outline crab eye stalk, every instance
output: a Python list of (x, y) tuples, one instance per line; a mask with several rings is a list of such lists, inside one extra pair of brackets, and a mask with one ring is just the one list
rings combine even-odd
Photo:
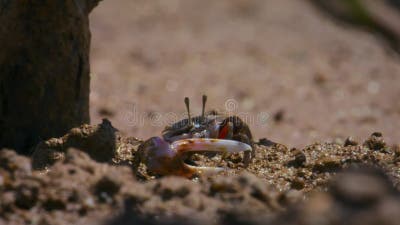
[(202, 98), (202, 112), (201, 117), (204, 121), (205, 115), (205, 107), (207, 100), (207, 95), (203, 95)]
[(188, 124), (191, 124), (192, 123), (190, 111), (190, 101), (188, 97), (185, 97), (184, 102), (187, 110), (188, 118)]

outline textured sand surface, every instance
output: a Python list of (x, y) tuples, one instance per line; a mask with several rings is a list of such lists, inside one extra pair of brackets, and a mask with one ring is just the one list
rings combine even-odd
[(375, 131), (381, 131), (389, 143), (399, 143), (400, 107), (399, 97), (400, 69), (399, 58), (387, 47), (384, 41), (368, 33), (338, 24), (305, 1), (277, 0), (252, 0), (198, 1), (192, 0), (144, 1), (115, 0), (102, 2), (91, 15), (92, 49), (91, 117), (93, 124), (99, 123), (102, 117), (108, 117), (116, 127), (127, 134), (141, 138), (158, 135), (166, 123), (185, 113), (183, 98), (188, 95), (192, 100), (192, 112), (198, 114), (201, 110), (201, 95), (205, 93), (209, 95), (208, 109), (226, 110), (226, 104), (231, 112), (245, 116), (256, 137), (264, 137), (293, 146), (301, 147), (316, 140), (321, 141), (353, 135), (360, 141)]

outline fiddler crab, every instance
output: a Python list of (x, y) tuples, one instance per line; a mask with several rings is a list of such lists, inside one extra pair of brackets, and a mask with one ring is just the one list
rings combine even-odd
[(142, 163), (146, 165), (148, 171), (158, 175), (176, 175), (190, 178), (195, 175), (204, 174), (213, 174), (226, 170), (219, 167), (213, 167), (193, 166), (184, 162), (188, 154), (193, 153), (221, 153), (223, 154), (244, 152), (244, 164), (248, 165), (254, 153), (252, 135), (248, 125), (242, 121), (239, 117), (235, 116), (224, 117), (215, 112), (205, 113), (205, 105), (207, 100), (207, 96), (203, 94), (202, 103), (202, 112), (201, 116), (191, 117), (189, 105), (189, 97), (184, 100), (188, 116), (189, 117), (164, 128), (162, 133), (162, 137), (152, 137), (140, 145), (136, 156), (138, 164)]

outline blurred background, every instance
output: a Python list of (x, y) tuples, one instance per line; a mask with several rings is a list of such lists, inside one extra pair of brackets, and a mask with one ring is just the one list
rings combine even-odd
[[(92, 124), (99, 123), (105, 116), (123, 133), (143, 139), (159, 135), (166, 123), (185, 114), (184, 96), (190, 97), (192, 114), (201, 114), (201, 94), (208, 94), (207, 109), (227, 110), (245, 117), (256, 139), (266, 137), (274, 141), (297, 147), (302, 147), (315, 141), (329, 141), (350, 136), (362, 141), (374, 131), (381, 131), (389, 144), (399, 143), (400, 137), (400, 66), (396, 43), (396, 32), (400, 30), (399, 11), (392, 5), (388, 6), (388, 1), (358, 1), (346, 0), (328, 1), (284, 0), (153, 0), (114, 0), (101, 2), (91, 15), (92, 46), (91, 55), (91, 88), (90, 101)], [(367, 12), (359, 2), (366, 3)]]

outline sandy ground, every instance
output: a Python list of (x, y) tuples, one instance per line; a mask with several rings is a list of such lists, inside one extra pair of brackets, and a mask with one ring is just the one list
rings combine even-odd
[[(367, 33), (337, 24), (311, 6), (307, 1), (281, 0), (267, 1), (229, 0), (219, 1), (169, 0), (147, 1), (109, 0), (101, 3), (91, 17), (93, 39), (92, 59), (91, 115), (93, 124), (71, 129), (65, 136), (41, 142), (35, 149), (31, 158), (18, 155), (14, 150), (0, 149), (0, 224), (99, 224), (108, 225), (133, 224), (160, 225), (181, 224), (250, 225), (273, 224), (398, 224), (400, 217), (400, 145), (391, 145), (398, 142), (400, 134), (396, 129), (400, 123), (399, 82), (399, 57), (390, 50), (382, 40)], [(205, 92), (209, 97), (208, 108), (238, 114), (247, 121), (256, 137), (266, 137), (284, 144), (272, 144), (266, 141), (253, 145), (256, 153), (246, 168), (243, 153), (228, 155), (191, 155), (184, 161), (195, 165), (227, 168), (224, 172), (211, 176), (196, 175), (191, 179), (157, 174), (148, 167), (149, 158), (157, 156), (152, 149), (143, 148), (149, 154), (140, 154), (139, 141), (131, 136), (145, 139), (150, 136), (159, 135), (164, 126), (184, 115), (183, 96), (192, 98), (192, 112), (201, 112), (201, 96)], [(349, 135), (355, 136), (358, 143), (349, 139), (343, 143), (335, 140)], [(313, 141), (334, 141), (323, 145)], [(111, 121), (100, 119), (107, 116)], [(173, 164), (172, 169), (180, 168)]]
[(400, 108), (399, 95), (400, 69), (399, 58), (380, 39), (366, 32), (338, 24), (305, 1), (281, 0), (224, 0), (218, 1), (172, 0), (168, 1), (114, 0), (101, 2), (91, 15), (92, 44), (91, 63), (92, 77), (90, 101), (91, 105), (91, 122), (96, 125), (104, 117), (108, 117), (116, 127), (126, 134), (145, 139), (159, 134), (165, 125), (186, 113), (182, 99), (186, 96), (192, 98), (192, 112), (198, 114), (201, 110), (201, 94), (208, 94), (207, 108), (239, 114), (246, 120), (257, 138), (265, 137), (292, 146), (301, 147), (314, 141), (323, 141), (350, 135), (361, 141), (375, 131), (381, 131), (389, 144), (399, 142)]
[[(190, 157), (195, 165), (219, 166), (227, 169), (223, 173), (206, 176), (196, 173), (191, 179), (175, 176), (158, 176), (147, 162), (156, 155), (152, 149), (147, 149), (149, 157), (142, 158), (140, 152), (135, 150), (138, 143), (134, 140), (120, 135), (112, 126), (109, 121), (105, 120), (99, 125), (84, 125), (73, 129), (61, 138), (53, 138), (37, 146), (32, 158), (19, 155), (13, 150), (0, 149), (0, 225), (43, 224), (63, 225), (68, 224), (101, 224), (105, 225), (138, 224), (153, 225), (186, 224), (234, 225), (247, 224), (253, 225), (270, 224), (302, 224), (306, 225), (317, 224), (380, 224), (391, 225), (398, 224), (400, 205), (400, 147), (392, 148), (386, 145), (381, 134), (375, 133), (362, 144), (347, 141), (345, 145), (331, 144), (315, 144), (303, 149), (289, 149), (283, 145), (254, 145), (257, 151), (248, 167), (243, 167), (243, 154), (228, 155), (222, 159), (220, 155), (210, 156), (195, 154)], [(174, 164), (168, 171), (176, 171), (178, 164)], [(141, 158), (142, 165), (135, 164)], [(134, 167), (127, 167), (131, 162)]]

